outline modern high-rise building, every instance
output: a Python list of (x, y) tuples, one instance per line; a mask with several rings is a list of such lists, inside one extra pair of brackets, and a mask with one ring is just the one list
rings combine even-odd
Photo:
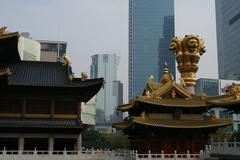
[[(92, 62), (90, 70), (90, 77), (94, 77), (96, 78), (103, 77), (106, 83), (105, 84), (103, 89), (101, 89), (96, 98), (96, 110), (97, 108), (96, 117), (97, 123), (108, 122), (109, 122), (110, 118), (110, 116), (114, 114), (114, 110), (118, 104), (119, 98), (123, 97), (121, 96), (123, 95), (119, 95), (120, 90), (118, 89), (119, 87), (118, 86), (122, 83), (117, 83), (117, 67), (119, 63), (119, 57), (115, 54), (97, 54), (92, 56)], [(103, 119), (103, 114), (102, 116), (103, 111), (105, 115), (105, 119)], [(102, 113), (100, 114), (98, 116), (98, 113)]]
[(67, 42), (63, 41), (58, 41), (42, 40), (38, 40), (38, 41), (41, 45), (41, 53), (40, 60), (42, 61), (46, 61), (55, 62), (60, 60), (60, 58), (61, 56), (62, 58), (63, 54), (66, 54)]
[(114, 113), (110, 116), (110, 119), (111, 123), (117, 122), (122, 120), (123, 116), (122, 112), (118, 111), (117, 108), (118, 105), (122, 105), (123, 103), (123, 83), (120, 82), (122, 81), (113, 81), (113, 95), (118, 98), (115, 100), (117, 100), (116, 105), (114, 109)]
[(196, 93), (200, 94), (201, 93), (205, 93), (209, 96), (215, 96), (219, 95), (219, 80), (217, 79), (201, 78), (196, 81), (195, 92)]
[(239, 50), (240, 42), (240, 1), (238, 0), (217, 0), (215, 1), (216, 5), (216, 16), (217, 38), (218, 60), (218, 62), (219, 78), (224, 79), (240, 80), (240, 62), (239, 64), (240, 58)]
[(154, 81), (159, 81), (162, 75), (163, 67), (165, 62), (167, 62), (170, 71), (175, 77), (175, 60), (174, 55), (170, 52), (168, 48), (170, 40), (174, 35), (174, 0), (129, 0), (129, 99), (133, 99), (136, 95), (141, 95), (146, 81), (151, 73), (154, 77)]

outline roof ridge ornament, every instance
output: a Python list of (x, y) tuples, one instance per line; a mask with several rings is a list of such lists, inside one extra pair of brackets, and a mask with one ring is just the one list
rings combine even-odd
[(232, 83), (231, 85), (227, 86), (226, 91), (226, 93), (230, 95), (234, 95), (236, 99), (240, 99), (240, 84)]
[(10, 70), (10, 68), (6, 67), (8, 68), (0, 68), (0, 76), (5, 75), (10, 76), (12, 74)]
[(6, 34), (6, 31), (7, 27), (5, 26), (0, 26), (0, 35)]
[(68, 55), (64, 54), (63, 55), (60, 59), (60, 61), (63, 65), (64, 66), (70, 65), (71, 64), (70, 59), (66, 56)]
[(82, 72), (81, 75), (81, 79), (82, 81), (86, 81), (88, 78), (88, 76), (86, 72)]

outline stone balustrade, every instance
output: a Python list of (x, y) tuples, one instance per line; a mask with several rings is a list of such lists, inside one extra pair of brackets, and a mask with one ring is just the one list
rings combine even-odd
[(212, 138), (211, 142), (211, 145), (207, 146), (209, 147), (205, 149), (210, 151), (208, 151), (208, 152), (213, 155), (213, 154), (216, 155), (228, 155), (239, 156), (240, 159), (240, 142), (237, 142), (235, 138), (233, 142), (229, 142), (225, 139), (222, 141), (218, 140), (217, 142), (214, 142)]
[(203, 160), (204, 158), (205, 153), (202, 151), (201, 150), (199, 154), (190, 154), (188, 150), (187, 153), (188, 154), (177, 154), (176, 150), (174, 154), (165, 154), (163, 150), (161, 154), (152, 154), (149, 150), (149, 153), (147, 154), (137, 154), (139, 153), (135, 152), (135, 160)]
[(133, 153), (125, 150), (121, 150), (111, 151), (106, 149), (104, 150), (99, 150), (89, 149), (91, 150), (73, 151), (66, 151), (68, 150), (60, 151), (41, 151), (37, 150), (31, 151), (16, 151), (4, 150), (0, 151), (0, 159), (3, 160), (134, 160), (135, 157)]

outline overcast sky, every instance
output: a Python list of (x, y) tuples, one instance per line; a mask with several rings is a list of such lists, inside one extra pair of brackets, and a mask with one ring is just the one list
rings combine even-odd
[[(114, 53), (120, 56), (120, 61), (118, 79), (124, 83), (124, 91), (125, 103), (127, 99), (128, 75), (128, 0), (7, 0), (1, 1), (0, 10), (0, 25), (7, 26), (9, 31), (29, 32), (33, 39), (59, 40), (68, 42), (67, 51), (72, 63), (73, 70), (78, 77), (82, 71), (89, 72), (91, 61), (91, 55), (106, 53)], [(197, 76), (200, 77), (217, 78), (218, 73), (217, 68), (215, 17), (215, 0), (175, 0), (175, 33), (178, 37), (187, 34), (197, 34), (205, 40), (207, 52), (202, 57), (200, 61), (200, 67)]]

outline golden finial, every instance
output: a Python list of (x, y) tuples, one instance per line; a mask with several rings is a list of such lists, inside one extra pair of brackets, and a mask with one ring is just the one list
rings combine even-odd
[(168, 73), (168, 66), (166, 62), (165, 61), (164, 68), (164, 73)]
[(164, 67), (164, 71), (163, 76), (161, 81), (162, 83), (166, 83), (166, 82), (170, 81), (170, 76), (168, 70), (168, 66), (166, 62), (165, 61)]

